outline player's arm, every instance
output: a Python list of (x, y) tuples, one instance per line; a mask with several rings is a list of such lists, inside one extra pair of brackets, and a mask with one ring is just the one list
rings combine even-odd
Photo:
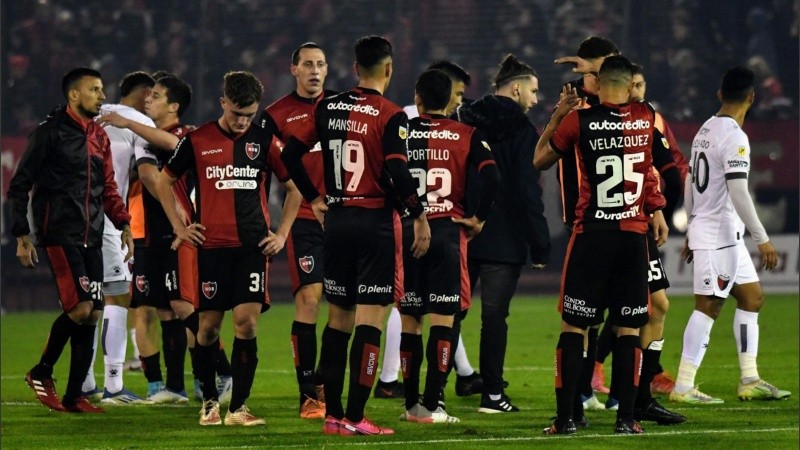
[(312, 147), (293, 136), (286, 142), (280, 157), (290, 177), (303, 197), (312, 204), (316, 201), (322, 201), (320, 194), (311, 180), (302, 162), (303, 155), (309, 152)]
[(121, 231), (122, 250), (128, 248), (124, 259), (125, 263), (133, 257), (133, 239), (130, 227), (130, 222), (131, 218), (127, 211), (125, 203), (120, 196), (117, 184), (115, 180), (115, 175), (110, 147), (110, 143), (105, 133), (102, 133), (102, 145), (104, 185), (103, 194), (103, 207), (105, 213), (117, 229)]
[(173, 187), (182, 174), (194, 166), (194, 151), (190, 137), (184, 137), (179, 143), (174, 156), (159, 173), (155, 185), (155, 197), (159, 200), (172, 227), (176, 237), (171, 246), (173, 250), (177, 249), (181, 242), (185, 241), (198, 245), (202, 244), (205, 239), (201, 231), (206, 229), (202, 224), (196, 223), (187, 226), (178, 212), (176, 199)]
[(110, 112), (99, 117), (98, 122), (103, 125), (111, 125), (120, 128), (128, 128), (151, 144), (160, 148), (169, 150), (175, 148), (179, 142), (179, 138), (172, 133), (127, 118), (115, 112)]
[(580, 99), (575, 88), (572, 85), (568, 84), (562, 87), (559, 101), (550, 120), (545, 128), (536, 145), (533, 160), (534, 167), (539, 170), (547, 170), (562, 157), (563, 152), (558, 150), (550, 141), (554, 136), (560, 124), (576, 106), (580, 103)]
[(267, 230), (267, 236), (259, 242), (259, 247), (263, 247), (263, 254), (273, 256), (283, 249), (297, 215), (302, 200), (302, 196), (296, 186), (294, 182), (290, 179), (287, 171), (281, 160), (280, 155), (283, 146), (277, 136), (273, 136), (268, 157), (268, 162), (280, 182), (283, 183), (286, 193), (280, 222), (278, 228), (274, 234), (271, 230)]
[(481, 181), (478, 205), (473, 216), (451, 219), (465, 228), (467, 235), (467, 241), (471, 240), (481, 232), (484, 224), (490, 212), (496, 196), (500, 179), (499, 172), (491, 152), (491, 148), (484, 136), (478, 129), (472, 133), (470, 152), (468, 156), (468, 162), (477, 168)]
[(664, 182), (662, 192), (666, 200), (666, 205), (664, 208), (664, 214), (665, 220), (670, 220), (676, 206), (679, 202), (682, 195), (682, 182), (679, 170), (674, 160), (673, 152), (670, 149), (670, 145), (667, 138), (657, 128), (653, 132), (652, 149), (653, 165), (659, 173), (661, 178)]
[[(746, 173), (740, 172), (734, 172), (732, 173), (726, 173), (726, 183), (734, 208), (757, 244), (761, 255), (761, 267), (771, 270), (777, 266), (777, 254), (762, 224), (757, 215), (754, 204), (748, 190), (747, 183)], [(744, 177), (733, 175), (742, 175), (743, 173)]]

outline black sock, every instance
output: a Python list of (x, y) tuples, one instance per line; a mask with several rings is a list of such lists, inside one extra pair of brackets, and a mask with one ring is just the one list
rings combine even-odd
[[(190, 359), (192, 370), (193, 379), (198, 379), (198, 376), (196, 368), (195, 355), (195, 347), (189, 347), (188, 349), (190, 357)], [(196, 346), (196, 342), (195, 340), (195, 344)]]
[(315, 388), (316, 376), (314, 368), (317, 361), (317, 346), (316, 325), (295, 321), (292, 323), (291, 340), (297, 380), (300, 392), (300, 402), (302, 404), (306, 397), (316, 399), (316, 393)]
[(66, 313), (63, 313), (56, 318), (51, 327), (50, 333), (47, 339), (46, 344), (40, 359), (39, 365), (32, 371), (34, 376), (41, 377), (51, 377), (53, 368), (60, 357), (66, 344), (74, 333), (80, 326), (71, 319)]
[(350, 376), (347, 406), (345, 414), (346, 418), (355, 423), (359, 422), (363, 419), (364, 409), (373, 387), (379, 365), (381, 334), (381, 330), (370, 325), (358, 325), (355, 329), (353, 341), (349, 356)]
[(189, 316), (188, 315), (184, 321), (185, 327), (190, 330), (190, 331), (196, 338), (199, 328), (199, 315), (197, 311), (193, 311)]
[(459, 339), (461, 331), (462, 325), (462, 321), (465, 317), (467, 311), (464, 311), (459, 313), (455, 314), (451, 333), (452, 333), (451, 348), (453, 356), (450, 358), (451, 362), (446, 373), (444, 383), (446, 385), (451, 372), (455, 367), (456, 371), (457, 369), (454, 356), (457, 351), (459, 343)]
[(181, 392), (185, 390), (184, 375), (185, 358), (187, 345), (186, 328), (180, 319), (173, 319), (175, 320), (161, 321), (162, 333), (162, 341), (165, 365), (167, 376), (166, 387), (175, 392)]
[(233, 383), (231, 401), (229, 407), (229, 411), (237, 411), (244, 403), (249, 398), (258, 361), (257, 350), (257, 342), (256, 338), (248, 339), (243, 339), (235, 338), (232, 350), (232, 362), (231, 366), (233, 378)]
[(606, 358), (610, 355), (615, 345), (616, 335), (613, 329), (613, 324), (609, 315), (597, 339), (597, 350), (596, 361), (602, 363), (604, 362)]
[(324, 390), (326, 405), (326, 415), (339, 419), (344, 418), (344, 409), (342, 403), (342, 397), (345, 372), (347, 365), (347, 353), (351, 334), (337, 330), (326, 325), (322, 334), (320, 351), (319, 372), (324, 385)]
[(221, 377), (225, 376), (232, 377), (231, 365), (229, 361), (220, 338), (217, 342), (218, 342), (218, 358), (216, 361), (215, 370), (217, 375)]
[(661, 350), (644, 349), (642, 352), (642, 367), (635, 403), (636, 407), (642, 408), (648, 405), (652, 398), (650, 387), (654, 377), (659, 373)]
[(623, 420), (633, 420), (633, 410), (640, 376), (641, 352), (639, 336), (627, 335), (617, 337), (612, 364), (613, 376), (615, 380), (614, 386), (615, 390), (614, 394), (619, 402), (619, 408), (617, 412), (617, 418)]
[(556, 350), (555, 385), (555, 389), (557, 405), (557, 420), (562, 424), (573, 417), (573, 403), (577, 394), (577, 386), (582, 366), (583, 344), (584, 339), (582, 334), (571, 332), (562, 332), (559, 339)]
[(404, 384), (405, 398), (405, 409), (408, 410), (419, 402), (420, 371), (423, 359), (423, 343), (422, 336), (409, 333), (401, 333), (400, 352), (401, 366)]
[(214, 342), (208, 346), (204, 346), (197, 342), (195, 348), (195, 353), (194, 358), (195, 362), (196, 376), (200, 383), (203, 394), (204, 400), (218, 400), (218, 393), (215, 380), (215, 376), (214, 361), (218, 359), (219, 347), (218, 342)]
[(579, 385), (578, 392), (587, 397), (591, 397), (593, 394), (593, 390), (591, 384), (597, 352), (597, 341), (599, 329), (597, 328), (589, 328), (587, 336), (587, 345), (585, 355), (582, 362), (581, 374), (579, 380)]
[(155, 354), (146, 357), (140, 355), (140, 359), (145, 377), (148, 382), (154, 382), (163, 381), (160, 363), (160, 352), (156, 352)]
[(444, 326), (431, 326), (426, 351), (426, 357), (428, 361), (426, 379), (423, 400), (423, 405), (430, 411), (435, 411), (438, 407), (438, 402), (440, 393), (447, 373), (447, 369), (451, 362), (452, 358), (452, 328)]
[(92, 361), (93, 342), (95, 334), (96, 325), (78, 325), (70, 338), (71, 350), (70, 369), (66, 392), (63, 398), (63, 404), (68, 405), (73, 405), (78, 398), (82, 395), (82, 386)]

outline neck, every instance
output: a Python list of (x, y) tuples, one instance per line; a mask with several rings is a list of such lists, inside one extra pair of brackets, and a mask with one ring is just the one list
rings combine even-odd
[(154, 121), (158, 128), (163, 130), (168, 128), (180, 122), (178, 116), (170, 116), (160, 119)]
[(82, 109), (74, 105), (71, 104), (68, 106), (71, 111), (80, 118), (84, 120), (92, 120), (93, 118), (94, 117), (87, 116)]
[(360, 78), (358, 85), (358, 87), (370, 89), (375, 90), (383, 94), (385, 85), (385, 80), (381, 79), (373, 78)]
[(323, 89), (320, 89), (319, 91), (312, 93), (303, 89), (299, 87), (296, 90), (297, 95), (301, 97), (310, 99), (314, 99), (318, 97), (323, 93)]
[(624, 104), (629, 102), (629, 98), (630, 96), (628, 91), (624, 89), (605, 89), (598, 92), (599, 99), (602, 103), (619, 104)]
[(748, 108), (745, 104), (735, 104), (723, 103), (716, 115), (719, 116), (730, 116), (737, 122), (740, 127), (743, 126), (744, 121), (746, 113)]
[(418, 105), (417, 108), (420, 115), (424, 114), (429, 115), (440, 115), (447, 116), (446, 111), (443, 107), (443, 109), (435, 109), (437, 110), (430, 109), (426, 109), (424, 106)]

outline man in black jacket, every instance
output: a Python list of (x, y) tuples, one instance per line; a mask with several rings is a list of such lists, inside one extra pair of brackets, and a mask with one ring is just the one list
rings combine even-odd
[[(549, 231), (543, 212), (542, 189), (539, 183), (539, 173), (530, 163), (539, 134), (526, 115), (527, 111), (537, 104), (538, 78), (535, 70), (508, 54), (503, 58), (494, 82), (495, 94), (486, 96), (458, 109), (459, 120), (480, 130), (488, 136), (501, 179), (495, 203), (488, 217), (482, 233), (469, 243), (468, 260), (471, 284), (481, 281), (482, 322), (480, 350), (480, 372), (484, 379), (484, 389), (479, 412), (488, 413), (518, 412), (518, 408), (512, 405), (503, 391), (503, 372), (508, 330), (506, 319), (522, 266), (530, 259), (534, 268), (542, 268), (549, 260)], [(470, 183), (468, 209), (473, 209), (478, 198), (475, 194), (476, 183)]]
[[(108, 137), (101, 127), (93, 121), (105, 97), (100, 73), (90, 68), (76, 68), (66, 74), (62, 81), (62, 91), (69, 105), (65, 107), (59, 107), (31, 135), (24, 155), (10, 183), (8, 194), (13, 220), (12, 231), (17, 240), (17, 255), (24, 267), (33, 267), (38, 261), (37, 253), (29, 237), (30, 227), (27, 219), (29, 192), (34, 191), (32, 206), (38, 242), (46, 250), (51, 268), (56, 278), (60, 301), (64, 311), (53, 323), (45, 349), (38, 364), (25, 375), (26, 382), (35, 392), (40, 402), (52, 410), (81, 413), (99, 413), (103, 410), (90, 404), (80, 391), (92, 358), (94, 330), (103, 306), (102, 285), (103, 277), (102, 238), (105, 213), (122, 233), (122, 247), (127, 248), (126, 261), (132, 257), (133, 242), (129, 224), (130, 217), (117, 190)], [(59, 401), (52, 376), (53, 369), (68, 340), (71, 344), (70, 372), (65, 396)]]

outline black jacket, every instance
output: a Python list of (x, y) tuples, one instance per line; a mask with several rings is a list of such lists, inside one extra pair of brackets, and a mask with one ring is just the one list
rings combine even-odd
[[(539, 134), (519, 105), (507, 97), (488, 95), (469, 104), (462, 105), (458, 110), (459, 121), (478, 128), (487, 135), (500, 175), (500, 184), (494, 205), (481, 233), (469, 243), (468, 258), (482, 261), (525, 265), (529, 255), (531, 263), (542, 264), (549, 262), (550, 247), (548, 226), (544, 214), (544, 207), (541, 199), (542, 189), (539, 183), (540, 172), (533, 167), (532, 160)], [(479, 183), (476, 174), (471, 174), (468, 183), (467, 207), (471, 212), (477, 204)]]
[(108, 137), (102, 127), (90, 120), (83, 120), (63, 106), (59, 107), (31, 134), (24, 154), (10, 183), (7, 196), (11, 206), (12, 232), (15, 237), (28, 235), (30, 231), (27, 217), (29, 193), (33, 189), (32, 211), (39, 245), (67, 245), (89, 247), (101, 247), (105, 212), (119, 230), (131, 220), (118, 192), (113, 169)]

